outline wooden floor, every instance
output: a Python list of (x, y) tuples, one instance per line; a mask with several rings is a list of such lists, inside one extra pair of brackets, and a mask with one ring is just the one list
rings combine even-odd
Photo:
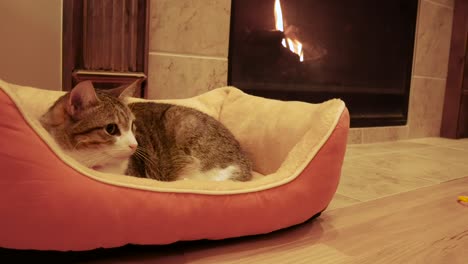
[[(329, 208), (318, 218), (295, 227), (265, 235), (219, 241), (202, 241), (176, 244), (167, 246), (127, 247), (76, 254), (29, 253), (29, 257), (56, 258), (67, 261), (71, 259), (91, 263), (208, 263), (331, 263), (335, 264), (396, 263), (448, 263), (453, 264), (468, 263), (468, 206), (457, 202), (457, 195), (468, 195), (468, 140), (457, 141), (437, 138), (422, 139), (381, 144), (350, 145), (347, 152), (340, 185), (336, 195)], [(2, 250), (0, 254), (8, 254), (17, 257), (26, 256), (25, 252)]]

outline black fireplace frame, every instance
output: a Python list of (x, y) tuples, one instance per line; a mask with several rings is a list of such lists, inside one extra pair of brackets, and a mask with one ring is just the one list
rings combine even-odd
[[(234, 86), (244, 91), (249, 94), (275, 99), (290, 101), (302, 101), (312, 103), (320, 103), (333, 98), (340, 98), (345, 102), (350, 112), (351, 122), (351, 127), (366, 127), (395, 126), (406, 125), (408, 113), (410, 89), (411, 84), (416, 30), (417, 14), (419, 6), (419, 1), (415, 1), (414, 7), (416, 14), (413, 23), (407, 27), (411, 27), (411, 33), (414, 38), (408, 45), (407, 49), (411, 51), (405, 63), (406, 67), (404, 92), (398, 94), (390, 92), (377, 93), (355, 92), (348, 92), (338, 89), (310, 91), (287, 91), (281, 90), (281, 84), (261, 83), (257, 83), (253, 86), (249, 86), (249, 83), (244, 83), (237, 81), (233, 81), (231, 59), (235, 51), (235, 47), (230, 42), (228, 56), (228, 84)], [(230, 41), (233, 38), (235, 21), (235, 2), (240, 0), (231, 0)]]

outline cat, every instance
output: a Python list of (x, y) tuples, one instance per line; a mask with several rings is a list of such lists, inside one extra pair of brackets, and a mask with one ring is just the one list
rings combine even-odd
[(42, 125), (52, 136), (64, 152), (85, 166), (99, 171), (153, 179), (161, 181), (170, 181), (186, 179), (201, 179), (219, 181), (229, 180), (240, 181), (247, 181), (252, 178), (251, 163), (243, 151), (239, 143), (228, 129), (213, 117), (192, 108), (163, 103), (149, 102), (136, 102), (127, 104), (125, 98), (134, 92), (137, 82), (125, 87), (106, 90), (95, 89), (89, 80), (77, 84), (72, 90), (61, 97), (41, 116), (40, 121)]

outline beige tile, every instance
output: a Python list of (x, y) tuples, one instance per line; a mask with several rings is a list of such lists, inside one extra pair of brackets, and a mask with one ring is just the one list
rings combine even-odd
[(219, 87), (225, 86), (227, 82), (227, 61), (184, 57), (178, 57), (155, 55), (150, 55), (149, 60), (149, 81), (148, 98), (153, 99), (175, 99), (192, 97)]
[(231, 0), (225, 0), (194, 1), (184, 0), (174, 1), (172, 0), (151, 0), (150, 28), (149, 41), (150, 51), (164, 52), (226, 57), (228, 53), (230, 15)]
[(445, 89), (445, 80), (422, 78), (418, 78), (414, 77), (412, 83), (409, 108), (408, 125), (409, 123), (409, 137), (411, 138), (439, 136), (442, 117), (444, 99)]
[(450, 148), (457, 149), (461, 150), (468, 151), (468, 139), (460, 139), (456, 140), (453, 140), (443, 146)]
[(348, 139), (348, 144), (361, 144), (362, 142), (362, 129), (360, 128), (352, 128), (349, 130)]
[(426, 137), (422, 138), (417, 138), (405, 140), (408, 142), (418, 143), (431, 145), (438, 146), (445, 146), (457, 144), (463, 141), (459, 140), (453, 139), (448, 138), (436, 137)]
[(419, 9), (419, 13), (416, 44), (415, 64), (414, 69), (414, 75), (444, 78), (447, 76), (448, 61), (450, 44), (453, 12), (453, 8), (448, 8), (439, 4), (434, 4), (433, 0), (429, 1), (425, 0), (421, 0)]
[(410, 154), (407, 152), (397, 152), (395, 153), (377, 154), (354, 160), (352, 164), (364, 165), (391, 171), (400, 177), (409, 178), (420, 178), (432, 181), (438, 183), (468, 176), (468, 165), (457, 164), (451, 163), (445, 160), (428, 158)]
[(346, 152), (346, 157), (350, 158), (362, 156), (366, 155), (370, 155), (384, 153), (388, 153), (404, 151), (415, 149), (426, 148), (430, 146), (426, 144), (416, 143), (405, 141), (397, 141), (393, 142), (378, 143), (366, 144), (362, 144), (348, 145)]
[(362, 201), (367, 201), (412, 190), (428, 186), (435, 184), (428, 180), (412, 177), (405, 177), (387, 169), (380, 168), (369, 166), (361, 166), (356, 164), (346, 165), (346, 163), (343, 167), (342, 175), (337, 192), (348, 197)]
[(361, 202), (361, 201), (351, 198), (341, 194), (336, 193), (328, 207), (327, 210), (331, 210), (345, 207), (356, 204)]
[(393, 141), (400, 140), (408, 138), (408, 126), (394, 126), (390, 127), (380, 127), (362, 128), (362, 143), (371, 143), (380, 142)]
[(468, 151), (446, 147), (435, 146), (437, 147), (432, 147), (420, 149), (416, 149), (408, 150), (408, 153), (411, 154), (430, 159), (460, 164), (462, 165), (467, 164), (468, 158)]

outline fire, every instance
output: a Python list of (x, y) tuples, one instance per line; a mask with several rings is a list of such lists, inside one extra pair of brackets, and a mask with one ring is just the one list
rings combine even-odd
[[(276, 30), (283, 32), (284, 32), (284, 28), (282, 12), (281, 5), (279, 0), (276, 0), (275, 3), (274, 8), (275, 26)], [(282, 41), (282, 45), (287, 48), (286, 41), (283, 37)]]
[(293, 40), (289, 38), (287, 38), (287, 40), (290, 51), (300, 56), (300, 61), (302, 62), (304, 59), (304, 54), (302, 48), (302, 43), (297, 40)]
[(284, 27), (283, 22), (281, 5), (279, 0), (276, 0), (275, 3), (274, 7), (275, 25), (277, 30), (284, 32)]
[[(302, 47), (303, 46), (301, 42), (300, 42), (296, 39), (291, 39), (293, 38), (286, 37), (286, 39), (282, 38), (282, 44), (286, 49), (288, 46), (292, 53), (299, 55), (301, 63), (303, 60), (304, 62), (304, 53)], [(284, 24), (281, 6), (280, 0), (275, 0), (274, 8), (275, 26), (276, 30), (284, 32)]]

